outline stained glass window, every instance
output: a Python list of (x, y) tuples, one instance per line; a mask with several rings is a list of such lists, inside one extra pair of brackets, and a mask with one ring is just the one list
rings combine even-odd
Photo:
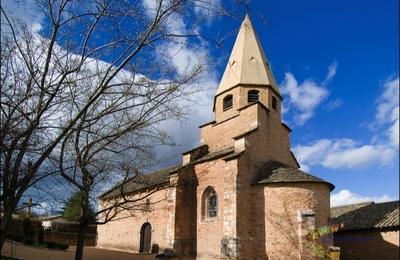
[(216, 191), (212, 191), (208, 199), (208, 217), (216, 217), (217, 215), (217, 196), (215, 192)]

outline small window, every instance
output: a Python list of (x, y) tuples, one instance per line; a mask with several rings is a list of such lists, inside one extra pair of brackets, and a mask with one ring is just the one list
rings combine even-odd
[(250, 90), (248, 93), (248, 103), (255, 102), (259, 100), (259, 91), (255, 90)]
[(272, 99), (272, 108), (275, 110), (277, 110), (277, 102), (278, 102), (276, 98), (276, 97), (273, 96)]
[(207, 187), (202, 196), (202, 218), (203, 220), (212, 219), (216, 218), (218, 214), (218, 199), (216, 191), (211, 187)]
[(233, 105), (233, 96), (231, 95), (226, 96), (223, 100), (223, 111), (225, 111), (231, 109)]

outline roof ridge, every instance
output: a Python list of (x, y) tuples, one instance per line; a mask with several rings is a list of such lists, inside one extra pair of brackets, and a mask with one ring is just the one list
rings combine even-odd
[(128, 184), (133, 181), (134, 178), (140, 178), (147, 177), (152, 175), (156, 175), (158, 173), (162, 173), (163, 171), (170, 172), (177, 170), (183, 165), (179, 164), (174, 164), (176, 165), (172, 165), (149, 172), (143, 172), (135, 175), (123, 181), (121, 181), (114, 185), (110, 188), (104, 192), (99, 195), (98, 198), (101, 198), (111, 193), (115, 190), (123, 185), (124, 186)]
[(331, 209), (336, 208), (342, 207), (353, 206), (367, 204), (377, 204), (373, 201), (364, 201), (366, 202), (361, 202), (349, 204), (342, 205), (331, 207)]

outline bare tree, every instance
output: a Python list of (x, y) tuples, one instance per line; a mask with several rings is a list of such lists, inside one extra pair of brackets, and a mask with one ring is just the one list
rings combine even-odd
[[(95, 188), (121, 169), (126, 169), (123, 180), (136, 173), (144, 165), (136, 162), (148, 162), (152, 155), (152, 146), (168, 142), (165, 134), (158, 129), (159, 122), (171, 117), (180, 117), (182, 113), (181, 107), (176, 103), (177, 99), (186, 97), (192, 91), (191, 87), (204, 69), (202, 61), (177, 72), (166, 60), (174, 54), (166, 46), (189, 45), (193, 37), (199, 37), (196, 28), (198, 20), (193, 17), (193, 1), (175, 0), (160, 0), (150, 1), (153, 5), (143, 8), (141, 0), (124, 1), (114, 0), (81, 1), (75, 0), (38, 0), (34, 2), (41, 11), (46, 25), (40, 30), (28, 26), (10, 15), (5, 8), (1, 7), (2, 23), (1, 48), (1, 132), (0, 136), (1, 156), (1, 190), (0, 201), (4, 208), (4, 213), (1, 219), (1, 249), (7, 235), (8, 227), (12, 214), (25, 191), (44, 178), (54, 173), (59, 173), (84, 194), (81, 223), (83, 229), (91, 216), (87, 216), (87, 206)], [(179, 20), (191, 14), (190, 24), (182, 24)], [(76, 252), (76, 259), (82, 259), (82, 247)], [(206, 1), (198, 1), (201, 8)], [(84, 245), (82, 236), (78, 245)]]
[[(189, 71), (190, 77), (181, 77), (172, 82), (169, 80), (155, 81), (144, 78), (137, 80), (128, 74), (126, 79), (119, 79), (111, 91), (106, 91), (91, 107), (90, 111), (81, 117), (74, 128), (70, 130), (61, 143), (59, 158), (59, 169), (62, 176), (82, 193), (82, 210), (79, 222), (80, 226), (76, 255), (76, 259), (81, 259), (87, 225), (94, 222), (97, 214), (89, 215), (90, 202), (94, 195), (99, 194), (96, 190), (118, 176), (122, 181), (122, 185), (132, 176), (141, 174), (141, 170), (154, 163), (153, 146), (168, 144), (169, 140), (166, 134), (157, 128), (158, 124), (168, 118), (181, 116), (182, 112), (174, 101), (189, 94), (181, 88), (190, 84), (202, 70), (202, 66), (196, 66), (194, 70)], [(115, 207), (120, 207), (128, 202), (139, 202), (137, 198), (133, 201), (126, 198), (121, 190), (121, 195), (124, 199), (108, 206), (108, 211)], [(84, 85), (88, 86), (94, 81), (91, 79)], [(102, 219), (103, 223), (110, 219)]]

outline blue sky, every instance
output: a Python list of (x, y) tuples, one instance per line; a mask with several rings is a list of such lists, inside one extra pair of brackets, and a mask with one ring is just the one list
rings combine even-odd
[[(334, 205), (370, 200), (381, 201), (399, 198), (398, 130), (391, 135), (397, 135), (397, 143), (390, 140), (390, 128), (398, 129), (399, 14), (398, 1), (293, 1), (254, 1), (249, 4), (250, 17), (270, 62), (277, 81), (281, 86), (287, 110), (283, 118), (293, 129), (291, 136), (292, 145), (304, 168), (313, 174), (332, 182), (336, 187), (332, 194), (332, 201)], [(224, 50), (211, 50), (212, 55), (218, 56), (216, 78), (218, 82), (225, 68), (235, 37), (231, 37), (224, 44)], [(226, 18), (217, 20), (209, 27), (205, 26), (204, 31), (213, 33), (238, 29), (243, 15), (238, 19)], [(309, 107), (301, 104), (306, 97), (311, 98)], [(385, 113), (378, 115), (381, 107), (391, 107)], [(298, 91), (299, 97), (292, 96), (293, 91)], [(385, 91), (392, 99), (382, 97)], [(389, 119), (393, 116), (389, 112), (396, 114), (394, 119)], [(295, 84), (288, 79), (297, 80)], [(302, 123), (304, 114), (306, 119)]]
[[(333, 1), (309, 0), (303, 1), (270, 0), (249, 2), (248, 12), (268, 58), (284, 99), (284, 119), (292, 129), (291, 138), (292, 147), (303, 168), (313, 174), (333, 183), (336, 187), (332, 194), (332, 202), (336, 205), (371, 200), (380, 201), (398, 199), (399, 193), (398, 125), (399, 119), (398, 107), (399, 79), (399, 3), (395, 0), (379, 1), (375, 0)], [(190, 103), (190, 117), (179, 124), (171, 120), (161, 125), (177, 141), (177, 146), (160, 149), (159, 154), (163, 159), (162, 165), (180, 162), (182, 152), (199, 144), (198, 125), (213, 120), (212, 107), (213, 97), (226, 64), (238, 30), (245, 13), (245, 8), (238, 7), (234, 16), (210, 19), (198, 26), (197, 30), (213, 37), (233, 32), (222, 44), (223, 49), (204, 41), (192, 41), (190, 46), (180, 47), (165, 44), (166, 53), (172, 54), (169, 61), (179, 72), (201, 57), (206, 57), (213, 61), (213, 66), (203, 76), (199, 85), (203, 91), (194, 98), (194, 103)], [(15, 14), (29, 23), (43, 23), (44, 19), (39, 12), (30, 6), (31, 1), (27, 1), (26, 6), (15, 9), (15, 2), (7, 0), (2, 4), (14, 10)], [(190, 18), (177, 15), (173, 24), (176, 30), (185, 31)], [(145, 13), (150, 16), (153, 0), (141, 0)], [(203, 11), (193, 7), (194, 15), (208, 15)], [(216, 3), (220, 0), (209, 0)]]
[[(372, 126), (376, 120), (377, 109), (383, 101), (380, 97), (385, 90), (385, 82), (397, 80), (397, 94), (398, 96), (399, 46), (399, 11), (398, 1), (259, 1), (255, 4), (250, 4), (250, 12), (254, 12), (253, 22), (266, 53), (270, 60), (276, 78), (282, 87), (285, 83), (285, 74), (291, 73), (300, 85), (309, 79), (328, 93), (315, 108), (313, 116), (300, 125), (296, 124), (296, 115), (290, 111), (285, 114), (285, 119), (293, 129), (291, 137), (293, 147), (309, 148), (319, 140), (324, 139), (331, 141), (330, 146), (345, 138), (356, 143), (350, 147), (338, 149), (338, 152), (343, 153), (368, 145), (383, 151), (393, 150), (395, 155), (388, 153), (387, 158), (371, 159), (367, 151), (358, 153), (360, 163), (356, 165), (343, 162), (341, 167), (333, 168), (327, 162), (325, 166), (315, 163), (309, 167), (310, 172), (334, 183), (336, 187), (334, 194), (347, 189), (353, 194), (342, 192), (337, 199), (364, 199), (386, 195), (393, 198), (398, 198), (399, 190), (398, 142), (395, 148), (390, 148), (384, 133), (394, 121)], [(329, 82), (324, 85), (330, 64), (336, 67), (336, 72)], [(256, 15), (261, 13), (268, 19), (265, 25)], [(332, 149), (321, 159), (329, 157), (329, 152), (337, 152)], [(291, 100), (286, 94), (285, 101)], [(323, 149), (318, 151), (324, 153)]]

